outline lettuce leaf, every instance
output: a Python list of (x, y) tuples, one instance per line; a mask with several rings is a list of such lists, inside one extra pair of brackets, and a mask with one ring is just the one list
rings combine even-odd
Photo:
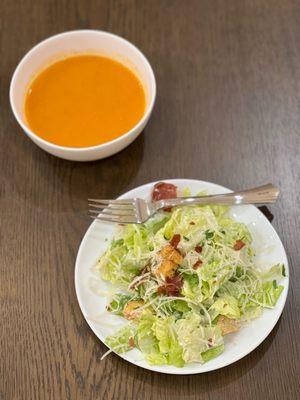
[(121, 294), (120, 293), (114, 295), (113, 298), (107, 307), (107, 310), (112, 313), (118, 315), (123, 315), (123, 311), (125, 306), (132, 298), (132, 296), (131, 295)]
[(147, 361), (153, 365), (160, 365), (165, 364), (174, 365), (178, 367), (184, 367), (184, 361), (182, 357), (182, 349), (178, 342), (175, 330), (174, 329), (174, 317), (167, 318), (165, 319), (154, 316), (147, 312), (142, 315), (138, 324), (136, 338), (137, 344), (140, 349), (146, 356)]
[(125, 227), (122, 232), (122, 238), (114, 239), (107, 251), (100, 257), (97, 266), (103, 279), (115, 283), (124, 284), (126, 285), (130, 283), (134, 276), (136, 276), (143, 267), (149, 258), (150, 250), (150, 246), (149, 237), (151, 236), (145, 226), (132, 224)]
[(202, 294), (199, 285), (199, 279), (198, 275), (196, 273), (192, 274), (183, 274), (183, 287), (181, 292), (183, 296), (193, 300), (197, 297), (202, 297)]
[(223, 345), (223, 340), (220, 329), (216, 326), (201, 326), (201, 317), (195, 313), (190, 313), (186, 318), (176, 321), (175, 325), (179, 343), (183, 349), (183, 358), (185, 362), (198, 362), (202, 363), (205, 362), (201, 355), (208, 350)]
[(113, 335), (109, 336), (105, 339), (105, 343), (108, 346), (117, 353), (123, 353), (128, 351), (132, 348), (131, 347), (129, 343), (130, 339), (134, 337), (135, 333), (135, 328), (131, 325), (126, 325)]
[(156, 322), (154, 325), (154, 331), (159, 343), (159, 349), (161, 353), (163, 353), (167, 360), (167, 364), (172, 365), (179, 367), (183, 367), (185, 363), (182, 357), (182, 352), (183, 350), (178, 341), (177, 336), (175, 329), (175, 321), (174, 317), (170, 317), (165, 319), (157, 318)]
[(241, 314), (240, 311), (238, 301), (235, 297), (228, 295), (225, 294), (217, 299), (210, 308), (209, 311), (211, 315), (212, 319), (214, 319), (219, 315), (223, 315), (233, 319), (239, 319)]
[[(208, 206), (191, 206), (187, 207), (181, 207), (174, 210), (170, 219), (165, 225), (163, 230), (164, 236), (167, 240), (171, 239), (175, 233), (188, 238), (194, 233), (200, 229), (204, 231), (210, 227), (213, 223), (213, 226), (217, 227), (217, 222), (215, 217), (210, 207)], [(192, 221), (194, 225), (190, 225)]]
[(153, 326), (156, 321), (156, 317), (152, 313), (148, 311), (144, 311), (141, 316), (137, 328), (136, 335), (136, 339), (137, 347), (145, 354), (159, 353), (159, 348), (158, 341), (155, 335), (153, 330)]
[(250, 244), (252, 240), (252, 238), (250, 232), (245, 224), (243, 223), (238, 222), (234, 221), (230, 218), (219, 218), (218, 223), (219, 221), (220, 230), (224, 232), (223, 241), (223, 243), (232, 248), (237, 240), (241, 240), (246, 244)]
[(266, 281), (268, 280), (272, 280), (277, 279), (279, 280), (286, 276), (285, 273), (285, 268), (283, 264), (275, 264), (277, 265), (273, 265), (268, 271), (264, 272), (261, 273), (261, 278)]
[(276, 304), (283, 290), (283, 286), (279, 285), (278, 287), (276, 280), (271, 281), (273, 282), (264, 282), (262, 285), (261, 291), (258, 292), (253, 295), (251, 299), (254, 303), (256, 302), (264, 307), (271, 308), (273, 308)]
[(201, 356), (204, 363), (209, 361), (214, 358), (218, 357), (224, 350), (224, 344), (221, 344), (221, 345), (208, 349), (210, 350), (205, 350), (207, 351), (201, 353)]
[(168, 364), (168, 361), (166, 356), (165, 355), (158, 352), (154, 353), (151, 353), (146, 355), (146, 359), (149, 364), (152, 365), (164, 365)]

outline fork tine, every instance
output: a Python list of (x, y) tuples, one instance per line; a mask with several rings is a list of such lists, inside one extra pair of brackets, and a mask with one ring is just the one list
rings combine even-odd
[(124, 213), (124, 214), (117, 211), (116, 213), (112, 212), (108, 212), (109, 210), (113, 210), (111, 209), (106, 209), (105, 211), (93, 210), (87, 210), (92, 214), (100, 215), (98, 214), (105, 215), (119, 217), (126, 217), (128, 216), (135, 217), (135, 213), (134, 212), (130, 213)]
[(95, 216), (97, 217), (93, 216), (90, 215), (91, 218), (95, 220), (103, 221), (108, 222), (125, 223), (125, 224), (127, 223), (131, 224), (132, 223), (138, 223), (135, 218), (129, 219), (124, 218), (120, 217), (116, 218), (109, 217), (105, 218), (107, 217)]
[(108, 209), (121, 211), (125, 211), (129, 210), (134, 209), (133, 205), (129, 206), (131, 207), (126, 207), (126, 205), (113, 205), (101, 204), (95, 203), (97, 204), (92, 203), (88, 203), (89, 206), (100, 210), (103, 209)]
[(116, 204), (123, 205), (132, 205), (134, 204), (134, 200), (131, 199), (127, 200), (116, 200), (98, 199), (88, 199), (89, 202), (93, 202), (101, 204), (109, 205), (113, 204), (112, 205)]

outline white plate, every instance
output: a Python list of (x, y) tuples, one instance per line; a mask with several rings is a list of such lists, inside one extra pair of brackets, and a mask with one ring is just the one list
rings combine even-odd
[[(201, 373), (221, 368), (235, 362), (253, 351), (271, 332), (283, 311), (288, 290), (288, 278), (289, 274), (286, 254), (283, 246), (275, 230), (266, 218), (255, 206), (232, 206), (230, 213), (233, 218), (247, 224), (253, 236), (253, 246), (259, 254), (256, 258), (256, 262), (262, 267), (267, 268), (276, 263), (285, 263), (287, 277), (281, 283), (284, 289), (275, 308), (271, 310), (264, 310), (263, 314), (257, 319), (252, 321), (238, 332), (225, 337), (225, 350), (220, 356), (202, 365), (197, 363), (190, 364), (182, 368), (171, 366), (151, 366), (144, 361), (141, 353), (136, 349), (120, 356), (124, 359), (138, 366), (157, 372), (173, 374), (190, 374)], [(98, 338), (103, 342), (106, 336), (114, 332), (124, 324), (124, 319), (116, 316), (105, 315), (106, 298), (104, 294), (94, 293), (98, 290), (107, 291), (109, 285), (97, 277), (93, 271), (93, 267), (101, 254), (105, 251), (114, 233), (115, 224), (96, 221), (91, 224), (82, 241), (77, 255), (75, 271), (75, 284), (79, 305), (88, 324)], [(188, 186), (194, 194), (205, 189), (210, 194), (222, 193), (231, 191), (223, 187), (209, 182), (184, 179), (164, 180), (174, 184), (180, 189)], [(150, 183), (131, 190), (119, 198), (129, 198), (138, 197), (149, 199), (154, 183)]]

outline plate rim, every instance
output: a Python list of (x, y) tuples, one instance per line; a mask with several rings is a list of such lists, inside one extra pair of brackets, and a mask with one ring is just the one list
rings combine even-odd
[[(139, 365), (138, 361), (136, 362), (128, 358), (125, 353), (123, 354), (118, 354), (112, 350), (112, 352), (126, 361), (136, 366), (152, 372), (157, 372), (172, 375), (192, 375), (215, 371), (233, 364), (246, 356), (260, 346), (263, 341), (267, 338), (275, 327), (284, 310), (289, 289), (289, 267), (287, 255), (283, 244), (277, 232), (271, 223), (262, 212), (255, 205), (249, 205), (247, 206), (256, 209), (271, 228), (272, 232), (278, 239), (281, 245), (283, 252), (285, 269), (287, 274), (285, 284), (286, 290), (283, 299), (282, 308), (274, 322), (270, 327), (264, 337), (254, 345), (231, 360), (218, 367), (207, 368), (202, 371), (192, 371), (174, 367), (177, 370), (168, 371), (164, 371), (156, 366), (144, 365)], [(98, 335), (96, 330), (85, 315), (85, 308), (79, 293), (79, 284), (78, 280), (79, 270), (79, 260), (89, 234), (97, 223), (95, 219), (87, 229), (81, 240), (76, 257), (74, 273), (75, 292), (81, 313), (89, 327), (95, 335), (105, 346), (109, 348)], [(226, 192), (232, 192), (232, 190), (228, 188), (213, 182), (187, 178), (174, 178), (168, 179), (169, 178), (146, 183), (131, 189), (117, 197), (117, 199), (126, 198), (132, 192), (142, 189), (146, 189), (154, 185), (159, 182), (176, 183), (174, 182), (181, 183), (194, 182), (200, 184), (206, 184), (214, 186), (223, 190)], [(201, 367), (203, 364), (199, 364)]]

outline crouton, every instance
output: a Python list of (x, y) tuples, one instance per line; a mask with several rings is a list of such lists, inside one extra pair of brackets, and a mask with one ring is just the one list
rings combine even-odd
[(239, 331), (239, 330), (241, 326), (240, 321), (235, 319), (231, 319), (225, 316), (223, 316), (221, 315), (218, 319), (217, 324), (221, 330), (221, 333), (223, 336), (227, 334)]
[(124, 317), (129, 320), (138, 318), (140, 315), (142, 311), (142, 310), (139, 309), (144, 305), (144, 302), (141, 300), (133, 300), (129, 302), (128, 302), (124, 308), (123, 311)]
[(179, 251), (169, 244), (165, 246), (164, 246), (162, 250), (159, 253), (160, 257), (164, 260), (169, 260), (175, 263), (176, 264), (181, 264), (183, 260), (183, 258)]
[(179, 265), (170, 260), (163, 260), (158, 266), (155, 270), (154, 273), (157, 277), (164, 279), (165, 279), (168, 277), (172, 277)]

